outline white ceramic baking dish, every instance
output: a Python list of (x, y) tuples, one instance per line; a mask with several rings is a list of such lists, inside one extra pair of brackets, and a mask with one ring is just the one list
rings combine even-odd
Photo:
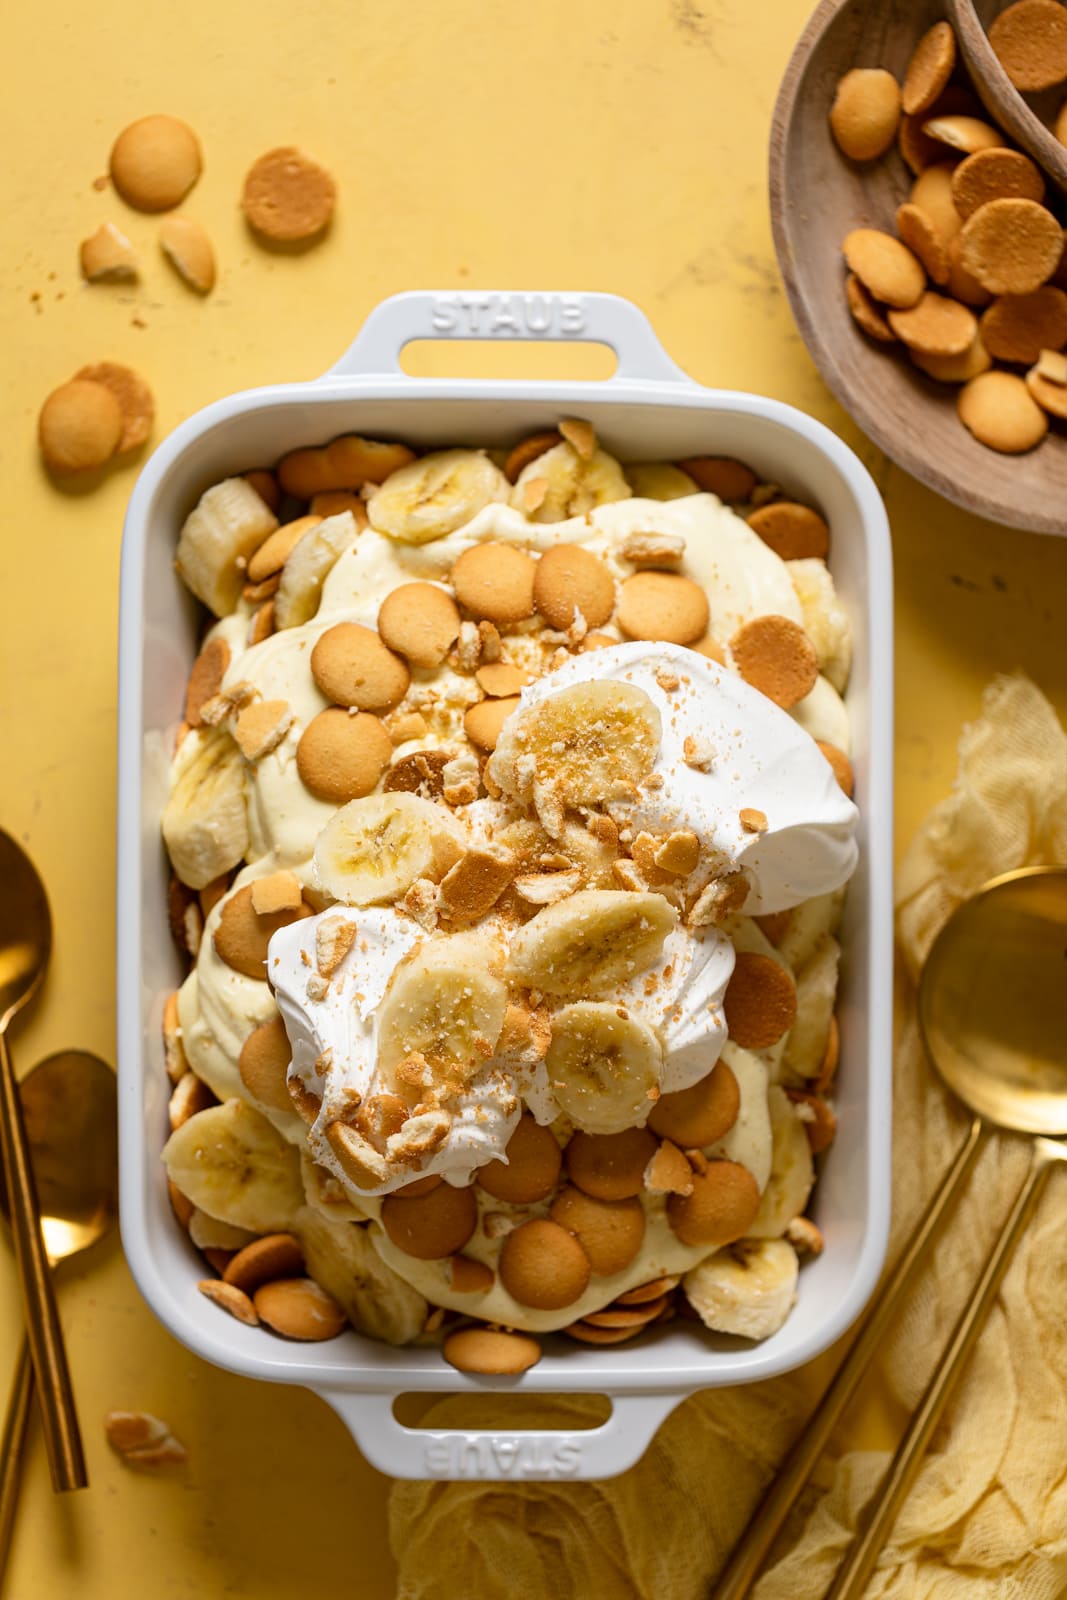
[[(413, 293), (394, 296), (375, 309), (340, 362), (320, 380), (248, 391), (216, 403), (186, 421), (156, 451), (135, 485), (126, 521), (122, 565), (120, 648), (118, 983), (122, 1235), (140, 1291), (165, 1325), (197, 1355), (248, 1377), (306, 1385), (335, 1407), (374, 1466), (399, 1477), (606, 1477), (639, 1459), (665, 1415), (692, 1391), (765, 1379), (804, 1363), (831, 1344), (854, 1320), (873, 1290), (883, 1261), (890, 1197), (892, 601), (888, 530), (883, 506), (870, 477), (850, 450), (821, 424), (772, 399), (698, 387), (667, 357), (642, 313), (625, 300), (602, 294)], [(167, 870), (159, 830), (168, 759), (196, 646), (196, 610), (173, 571), (174, 544), (184, 516), (211, 482), (348, 431), (399, 438), (427, 448), (451, 444), (505, 445), (570, 413), (590, 418), (608, 450), (625, 459), (674, 459), (700, 453), (737, 455), (799, 497), (819, 503), (833, 528), (833, 576), (855, 627), (855, 662), (848, 694), (861, 820), (861, 855), (843, 931), (839, 1132), (816, 1191), (815, 1214), (826, 1239), (825, 1253), (802, 1270), (798, 1304), (780, 1332), (759, 1345), (713, 1335), (680, 1321), (615, 1350), (550, 1339), (542, 1361), (518, 1381), (461, 1376), (443, 1362), (437, 1349), (392, 1348), (350, 1332), (325, 1345), (297, 1346), (220, 1315), (195, 1289), (203, 1267), (170, 1212), (159, 1154), (166, 1132), (167, 1087), (160, 1034), (162, 1002), (182, 976), (166, 923)], [(617, 352), (618, 372), (609, 381), (565, 383), (412, 379), (399, 368), (399, 354), (409, 340), (451, 337), (597, 341)], [(403, 1392), (489, 1389), (606, 1394), (614, 1409), (603, 1426), (584, 1432), (433, 1432), (399, 1425), (392, 1404)]]

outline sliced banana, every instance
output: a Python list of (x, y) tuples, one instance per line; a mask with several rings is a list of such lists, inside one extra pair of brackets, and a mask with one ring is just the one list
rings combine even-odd
[(796, 1300), (799, 1260), (791, 1245), (780, 1239), (744, 1239), (716, 1253), (683, 1276), (683, 1289), (687, 1299), (709, 1329), (754, 1340), (769, 1338), (784, 1324)]
[(244, 582), (244, 567), (248, 558), (279, 524), (271, 511), (244, 478), (230, 478), (209, 488), (186, 519), (179, 536), (176, 560), (177, 570), (188, 587), (219, 618), (235, 610)]
[(256, 1238), (256, 1234), (247, 1229), (216, 1219), (195, 1206), (188, 1221), (189, 1236), (198, 1249), (205, 1250), (211, 1248), (226, 1250), (239, 1250)]
[(609, 1003), (580, 1001), (564, 1007), (552, 1017), (552, 1037), (544, 1063), (550, 1087), (561, 1111), (578, 1127), (592, 1134), (612, 1134), (643, 1123), (652, 1107), (662, 1071), (663, 1055), (659, 1040), (646, 1025), (632, 1017), (618, 1015), (620, 1008)]
[(205, 726), (191, 731), (185, 736), (175, 759), (172, 787), (162, 818), (162, 833), (177, 878), (193, 889), (202, 889), (242, 861), (249, 847), (245, 778), (246, 766), (238, 746), (225, 728)]
[(760, 1210), (748, 1233), (752, 1238), (777, 1238), (783, 1235), (790, 1222), (803, 1213), (814, 1182), (814, 1169), (808, 1137), (794, 1107), (780, 1086), (772, 1085), (767, 1093), (772, 1133), (772, 1159), (771, 1174), (763, 1193)]
[(422, 1054), (438, 1088), (462, 1092), (495, 1051), (508, 1002), (508, 989), (491, 968), (500, 964), (496, 945), (474, 932), (421, 942), (397, 965), (377, 1014), (377, 1057), (379, 1069), (394, 1089), (404, 1088), (392, 1080), (393, 1069), (414, 1053)]
[(819, 675), (812, 689), (788, 714), (814, 738), (835, 745), (847, 755), (851, 752), (851, 737), (848, 711), (839, 693), (825, 675)]
[(463, 853), (466, 838), (462, 825), (442, 806), (403, 790), (354, 800), (340, 808), (318, 835), (314, 849), (314, 866), (319, 885), (336, 900), (355, 906), (391, 902), (404, 895), (417, 879), (439, 880)]
[(833, 578), (825, 562), (817, 557), (788, 561), (787, 569), (803, 613), (803, 625), (817, 653), (820, 671), (839, 693), (843, 693), (849, 679), (852, 656), (852, 638), (849, 618), (839, 602)]
[(322, 521), (304, 534), (285, 562), (274, 602), (274, 619), (277, 629), (287, 629), (302, 625), (312, 619), (318, 611), (324, 582), (341, 555), (355, 543), (358, 531), (352, 512), (345, 511)]
[(420, 1335), (429, 1309), (426, 1300), (387, 1265), (371, 1242), (369, 1228), (354, 1222), (332, 1222), (315, 1209), (306, 1206), (297, 1215), (292, 1227), (301, 1244), (308, 1272), (344, 1308), (355, 1330), (393, 1344), (409, 1344)]
[(574, 864), (582, 874), (582, 888), (613, 888), (617, 884), (611, 869), (617, 856), (617, 848), (610, 839), (597, 834), (579, 823), (567, 821), (554, 842), (555, 849)]
[[(656, 705), (644, 690), (628, 683), (605, 679), (578, 683), (522, 707), (506, 721), (490, 763), (490, 775), (506, 793), (536, 805), (540, 816), (558, 837), (564, 809), (598, 804), (629, 791), (651, 773), (661, 741), (662, 721)], [(550, 806), (560, 812), (556, 820), (545, 815)]]
[(667, 462), (640, 462), (626, 464), (623, 470), (634, 496), (662, 502), (685, 497), (699, 493), (699, 485), (679, 467)]
[(482, 451), (455, 449), (428, 454), (391, 474), (368, 502), (368, 516), (373, 529), (400, 542), (421, 545), (436, 540), (463, 526), (488, 504), (507, 500), (511, 487), (501, 471)]
[(836, 933), (840, 924), (847, 889), (842, 888), (826, 894), (812, 897), (792, 909), (785, 932), (778, 942), (779, 955), (795, 970), (799, 969), (810, 959), (825, 935)]
[[(614, 835), (601, 836), (579, 822), (567, 820), (556, 838), (552, 837), (534, 819), (522, 817), (496, 830), (495, 839), (500, 847), (511, 852), (519, 862), (518, 873), (531, 875), (565, 870), (559, 857), (581, 873), (580, 888), (618, 888), (612, 868), (617, 856), (617, 846), (613, 842)], [(546, 858), (553, 858), (550, 866), (545, 865)]]
[(512, 508), (526, 514), (533, 522), (552, 523), (583, 515), (601, 505), (631, 498), (632, 491), (618, 461), (599, 448), (586, 460), (570, 444), (564, 441), (543, 454), (525, 468), (510, 491)]
[(202, 1211), (221, 1222), (258, 1233), (287, 1230), (304, 1201), (298, 1153), (259, 1112), (241, 1100), (233, 1099), (197, 1113), (171, 1134), (161, 1154), (170, 1180)]
[(660, 957), (665, 939), (677, 923), (678, 914), (663, 896), (653, 893), (595, 889), (581, 891), (541, 910), (514, 935), (509, 952), (509, 973), (516, 983), (554, 995), (571, 996), (594, 993), (624, 981), (653, 965)]
[(721, 1058), (733, 1073), (740, 1093), (740, 1105), (737, 1119), (724, 1137), (716, 1144), (705, 1149), (707, 1156), (720, 1156), (745, 1166), (753, 1175), (761, 1192), (766, 1186), (772, 1169), (773, 1139), (768, 1103), (768, 1072), (766, 1063), (758, 1056), (728, 1039), (721, 1052)]
[(787, 1037), (783, 1063), (786, 1078), (790, 1081), (817, 1077), (824, 1058), (837, 991), (840, 948), (832, 935), (825, 934), (807, 960), (795, 973), (797, 989), (797, 1018)]

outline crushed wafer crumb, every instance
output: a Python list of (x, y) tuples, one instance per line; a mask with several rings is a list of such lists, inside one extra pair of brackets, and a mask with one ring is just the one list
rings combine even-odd
[(106, 1415), (104, 1421), (105, 1433), (109, 1444), (126, 1464), (152, 1468), (183, 1463), (187, 1460), (187, 1451), (164, 1421), (144, 1412), (113, 1411)]
[(697, 770), (709, 770), (715, 759), (714, 747), (704, 735), (687, 735), (683, 742), (683, 757), (687, 765)]

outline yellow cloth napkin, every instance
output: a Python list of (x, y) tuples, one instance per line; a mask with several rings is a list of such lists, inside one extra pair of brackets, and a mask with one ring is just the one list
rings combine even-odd
[[(639, 1600), (701, 1600), (818, 1394), (811, 1368), (762, 1385), (696, 1394), (671, 1415), (642, 1461), (620, 1478), (594, 1483), (485, 1484), (397, 1482), (390, 1500), (391, 1540), (400, 1571), (398, 1600)], [(1055, 1174), (867, 1592), (880, 1600), (1051, 1600), (1067, 1592), (1067, 1236), (1064, 1179)], [(927, 817), (898, 874), (898, 932), (906, 969), (914, 974), (949, 911), (990, 876), (1028, 862), (1067, 861), (1067, 741), (1048, 702), (1027, 679), (999, 678), (986, 691), (980, 719), (962, 733), (957, 787)], [(1027, 1148), (1018, 1140), (992, 1139), (922, 1284), (906, 1308), (881, 1361), (883, 1380), (906, 1407), (914, 1406), (1025, 1171)], [(830, 1581), (837, 1557), (889, 1459), (883, 1452), (831, 1452), (782, 1537), (782, 1549), (754, 1592), (759, 1600), (818, 1600)], [(894, 1251), (908, 1232), (963, 1136), (968, 1119), (949, 1101), (923, 1060), (909, 993), (895, 1059)], [(591, 1413), (586, 1399), (445, 1399), (424, 1417), (425, 1426), (573, 1426)]]

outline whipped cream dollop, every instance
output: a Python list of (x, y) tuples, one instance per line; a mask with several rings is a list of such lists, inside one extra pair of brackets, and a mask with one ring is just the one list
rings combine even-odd
[[(427, 936), (415, 922), (390, 907), (350, 908), (339, 906), (279, 930), (271, 940), (269, 958), (271, 980), (293, 1053), (289, 1071), (321, 1105), (307, 1137), (310, 1153), (348, 1188), (352, 1186), (324, 1135), (328, 1124), (376, 1094), (391, 1092), (378, 1066), (378, 1017), (391, 977), (407, 954)], [(702, 1078), (714, 1064), (727, 1037), (722, 1001), (736, 959), (732, 942), (716, 929), (687, 930), (679, 926), (671, 930), (656, 965), (597, 995), (649, 1026), (664, 1046), (663, 1093), (685, 1088)], [(488, 1062), (450, 1103), (451, 1127), (441, 1147), (430, 1158), (409, 1169), (400, 1167), (379, 1185), (359, 1190), (360, 1195), (384, 1195), (417, 1177), (435, 1173), (456, 1185), (468, 1184), (476, 1169), (502, 1156), (525, 1101), (539, 1123), (551, 1123), (560, 1112), (543, 1067), (519, 1072), (513, 1063), (495, 1059)], [(316, 967), (317, 929), (337, 920), (356, 931), (347, 954), (326, 982)], [(494, 917), (493, 930), (506, 944), (507, 930)]]
[[(685, 884), (686, 893), (696, 892), (712, 877), (743, 868), (751, 885), (743, 908), (748, 915), (784, 910), (841, 886), (851, 876), (859, 856), (855, 833), (858, 814), (810, 735), (773, 702), (728, 669), (684, 647), (669, 644), (632, 642), (576, 656), (523, 690), (514, 721), (560, 692), (581, 683), (610, 680), (631, 684), (647, 693), (660, 715), (661, 736), (651, 779), (639, 785), (636, 798), (609, 799), (604, 808), (621, 824), (659, 836), (683, 829), (694, 831), (701, 843), (701, 861)], [(757, 833), (742, 820), (742, 812), (761, 813), (765, 824)]]
[[(311, 1155), (347, 1188), (353, 1188), (326, 1138), (325, 1128), (377, 1094), (392, 1092), (378, 1066), (378, 1013), (397, 965), (427, 936), (417, 923), (387, 905), (353, 909), (340, 906), (280, 929), (270, 940), (268, 970), (293, 1054), (288, 1076), (298, 1078), (307, 1092), (322, 1102), (306, 1138)], [(398, 1165), (383, 1183), (358, 1190), (361, 1195), (386, 1194), (419, 1176), (438, 1174), (457, 1186), (469, 1183), (475, 1169), (502, 1155), (522, 1109), (512, 1073), (502, 1064), (489, 1061), (450, 1102), (451, 1127), (445, 1142), (433, 1155), (408, 1168)], [(318, 928), (338, 921), (356, 932), (347, 953), (326, 981), (317, 968)]]
[[(667, 936), (657, 963), (608, 990), (597, 991), (596, 998), (621, 1009), (651, 1029), (663, 1047), (663, 1066), (659, 1081), (661, 1094), (687, 1089), (707, 1075), (716, 1062), (728, 1036), (722, 1001), (735, 964), (736, 953), (730, 938), (714, 927), (691, 929), (678, 924)], [(560, 1111), (543, 1065), (538, 1068), (524, 1099), (538, 1122), (551, 1123)]]

